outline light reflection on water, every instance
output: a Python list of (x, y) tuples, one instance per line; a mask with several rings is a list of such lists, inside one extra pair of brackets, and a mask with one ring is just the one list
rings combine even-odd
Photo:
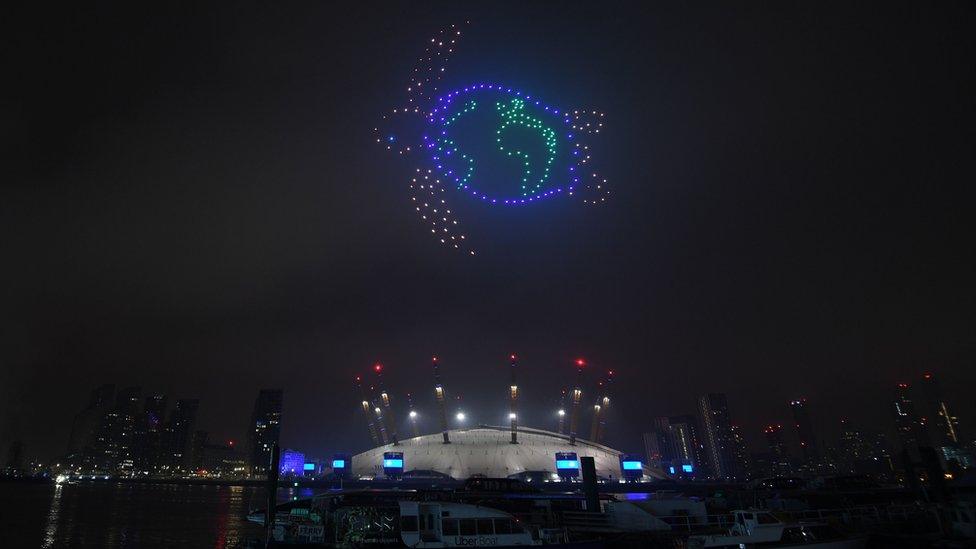
[[(42, 484), (0, 483), (0, 547), (203, 547), (230, 548), (239, 546), (244, 539), (261, 537), (260, 526), (247, 522), (246, 515), (250, 510), (266, 506), (263, 487), (182, 485), (89, 482), (63, 485)], [(281, 489), (277, 495), (279, 501), (296, 497), (310, 497), (313, 492), (308, 489), (290, 490)]]
[(46, 526), (45, 527), (44, 538), (42, 547), (47, 548), (54, 547), (58, 526), (63, 488), (62, 484), (57, 484), (54, 489), (50, 509), (48, 513)]

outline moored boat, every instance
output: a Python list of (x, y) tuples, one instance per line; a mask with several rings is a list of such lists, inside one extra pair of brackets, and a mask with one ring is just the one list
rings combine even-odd
[(810, 523), (803, 522), (789, 523), (782, 521), (769, 511), (733, 510), (734, 524), (725, 534), (711, 535), (691, 535), (686, 546), (690, 549), (723, 548), (742, 548), (746, 547), (791, 549), (795, 548), (814, 549), (860, 549), (866, 546), (866, 537), (848, 536), (840, 532), (828, 524), (820, 522)]
[[(276, 507), (271, 539), (276, 544), (345, 548), (387, 546), (402, 546), (424, 548), (479, 547), (570, 546), (565, 529), (530, 527), (510, 513), (488, 506), (450, 501), (426, 500), (418, 493), (406, 491), (362, 491), (354, 492), (321, 494), (312, 498), (284, 503)], [(266, 510), (259, 510), (248, 514), (248, 521), (264, 525)], [(600, 543), (583, 544), (573, 543), (572, 547), (603, 547)]]

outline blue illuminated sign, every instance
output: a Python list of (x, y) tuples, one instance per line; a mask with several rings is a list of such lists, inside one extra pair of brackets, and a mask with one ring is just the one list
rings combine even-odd
[(676, 473), (676, 470), (674, 466), (669, 466), (669, 472), (672, 476), (673, 475)]
[(403, 459), (383, 459), (383, 468), (403, 468)]
[(332, 468), (335, 469), (341, 469), (345, 468), (345, 460), (341, 459), (334, 459), (332, 462)]
[(682, 471), (685, 473), (692, 473), (693, 471), (693, 466), (689, 464), (683, 464), (682, 467)]
[(304, 466), (304, 470), (307, 471), (313, 471), (317, 468), (315, 463), (305, 463)]
[(556, 469), (579, 469), (579, 464), (578, 460), (556, 460)]
[(642, 470), (642, 463), (638, 461), (624, 461), (622, 464), (624, 470), (635, 470), (637, 471)]

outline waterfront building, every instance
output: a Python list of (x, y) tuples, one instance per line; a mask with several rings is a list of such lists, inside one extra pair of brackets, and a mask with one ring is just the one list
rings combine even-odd
[(165, 457), (167, 453), (165, 445), (165, 420), (167, 411), (167, 396), (160, 394), (154, 394), (145, 396), (141, 421), (141, 431), (140, 435), (142, 450), (142, 462), (138, 468), (151, 475), (161, 473), (160, 468), (167, 463)]
[(165, 435), (166, 439), (168, 468), (169, 474), (175, 475), (192, 469), (191, 453), (193, 434), (196, 429), (199, 404), (199, 399), (179, 399), (167, 425)]
[(951, 411), (942, 393), (938, 379), (931, 373), (924, 373), (918, 387), (917, 411), (929, 441), (937, 447), (956, 446), (960, 443), (959, 426), (958, 418)]
[(711, 475), (715, 478), (732, 480), (737, 478), (735, 461), (734, 442), (732, 435), (730, 414), (728, 408), (726, 394), (711, 393), (699, 397), (699, 412), (702, 418), (704, 447)]
[(817, 462), (820, 457), (819, 447), (817, 442), (809, 412), (809, 407), (806, 398), (800, 398), (790, 402), (790, 407), (792, 411), (795, 432), (798, 440), (801, 456), (806, 465)]
[(769, 424), (762, 430), (767, 443), (769, 460), (768, 465), (771, 476), (783, 477), (792, 474), (789, 454), (785, 443), (783, 439), (783, 427), (779, 424)]
[(732, 433), (734, 445), (735, 461), (737, 465), (737, 479), (742, 480), (748, 480), (752, 474), (752, 464), (748, 450), (748, 446), (746, 442), (740, 426), (732, 425)]
[(269, 469), (272, 447), (279, 442), (283, 397), (283, 391), (279, 389), (262, 389), (256, 398), (247, 432), (248, 465), (252, 474), (257, 475), (266, 475)]
[(106, 384), (92, 390), (87, 407), (74, 416), (68, 443), (66, 459), (70, 468), (77, 471), (89, 471), (94, 470), (99, 459), (96, 446), (98, 437), (102, 428), (105, 414), (112, 408), (114, 401), (115, 386), (111, 384)]
[(899, 383), (896, 387), (893, 402), (893, 410), (896, 430), (901, 447), (908, 450), (917, 459), (917, 449), (920, 444), (925, 445), (922, 435), (921, 423), (916, 412), (914, 401), (911, 397), (909, 383)]
[(670, 465), (674, 467), (678, 473), (685, 477), (702, 476), (707, 470), (705, 454), (698, 421), (695, 415), (686, 414), (669, 418), (671, 441)]
[(666, 462), (670, 462), (673, 458), (675, 453), (673, 446), (673, 437), (670, 431), (671, 428), (669, 418), (661, 416), (652, 418), (652, 425), (650, 430), (643, 434), (646, 464), (660, 469), (663, 468)]

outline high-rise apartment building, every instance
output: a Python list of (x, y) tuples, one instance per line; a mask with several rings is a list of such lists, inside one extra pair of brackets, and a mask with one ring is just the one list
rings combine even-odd
[(167, 458), (171, 474), (176, 471), (185, 471), (190, 469), (192, 438), (196, 429), (199, 404), (199, 399), (179, 399), (167, 425), (165, 435), (168, 452)]
[(915, 405), (910, 393), (909, 384), (900, 382), (896, 387), (893, 403), (895, 426), (899, 441), (902, 447), (916, 453), (919, 444), (925, 445), (922, 435), (922, 425), (916, 412)]
[(794, 423), (794, 427), (799, 443), (801, 455), (804, 461), (809, 464), (818, 460), (820, 456), (819, 447), (814, 432), (812, 422), (810, 417), (808, 404), (806, 398), (801, 398), (790, 402)]
[(734, 445), (731, 426), (731, 421), (725, 394), (712, 393), (699, 397), (699, 412), (702, 419), (704, 448), (712, 477), (722, 479), (737, 479)]
[(256, 398), (250, 422), (248, 426), (247, 440), (248, 463), (252, 474), (259, 475), (267, 474), (270, 463), (272, 447), (279, 442), (283, 395), (283, 391), (279, 389), (262, 389)]

